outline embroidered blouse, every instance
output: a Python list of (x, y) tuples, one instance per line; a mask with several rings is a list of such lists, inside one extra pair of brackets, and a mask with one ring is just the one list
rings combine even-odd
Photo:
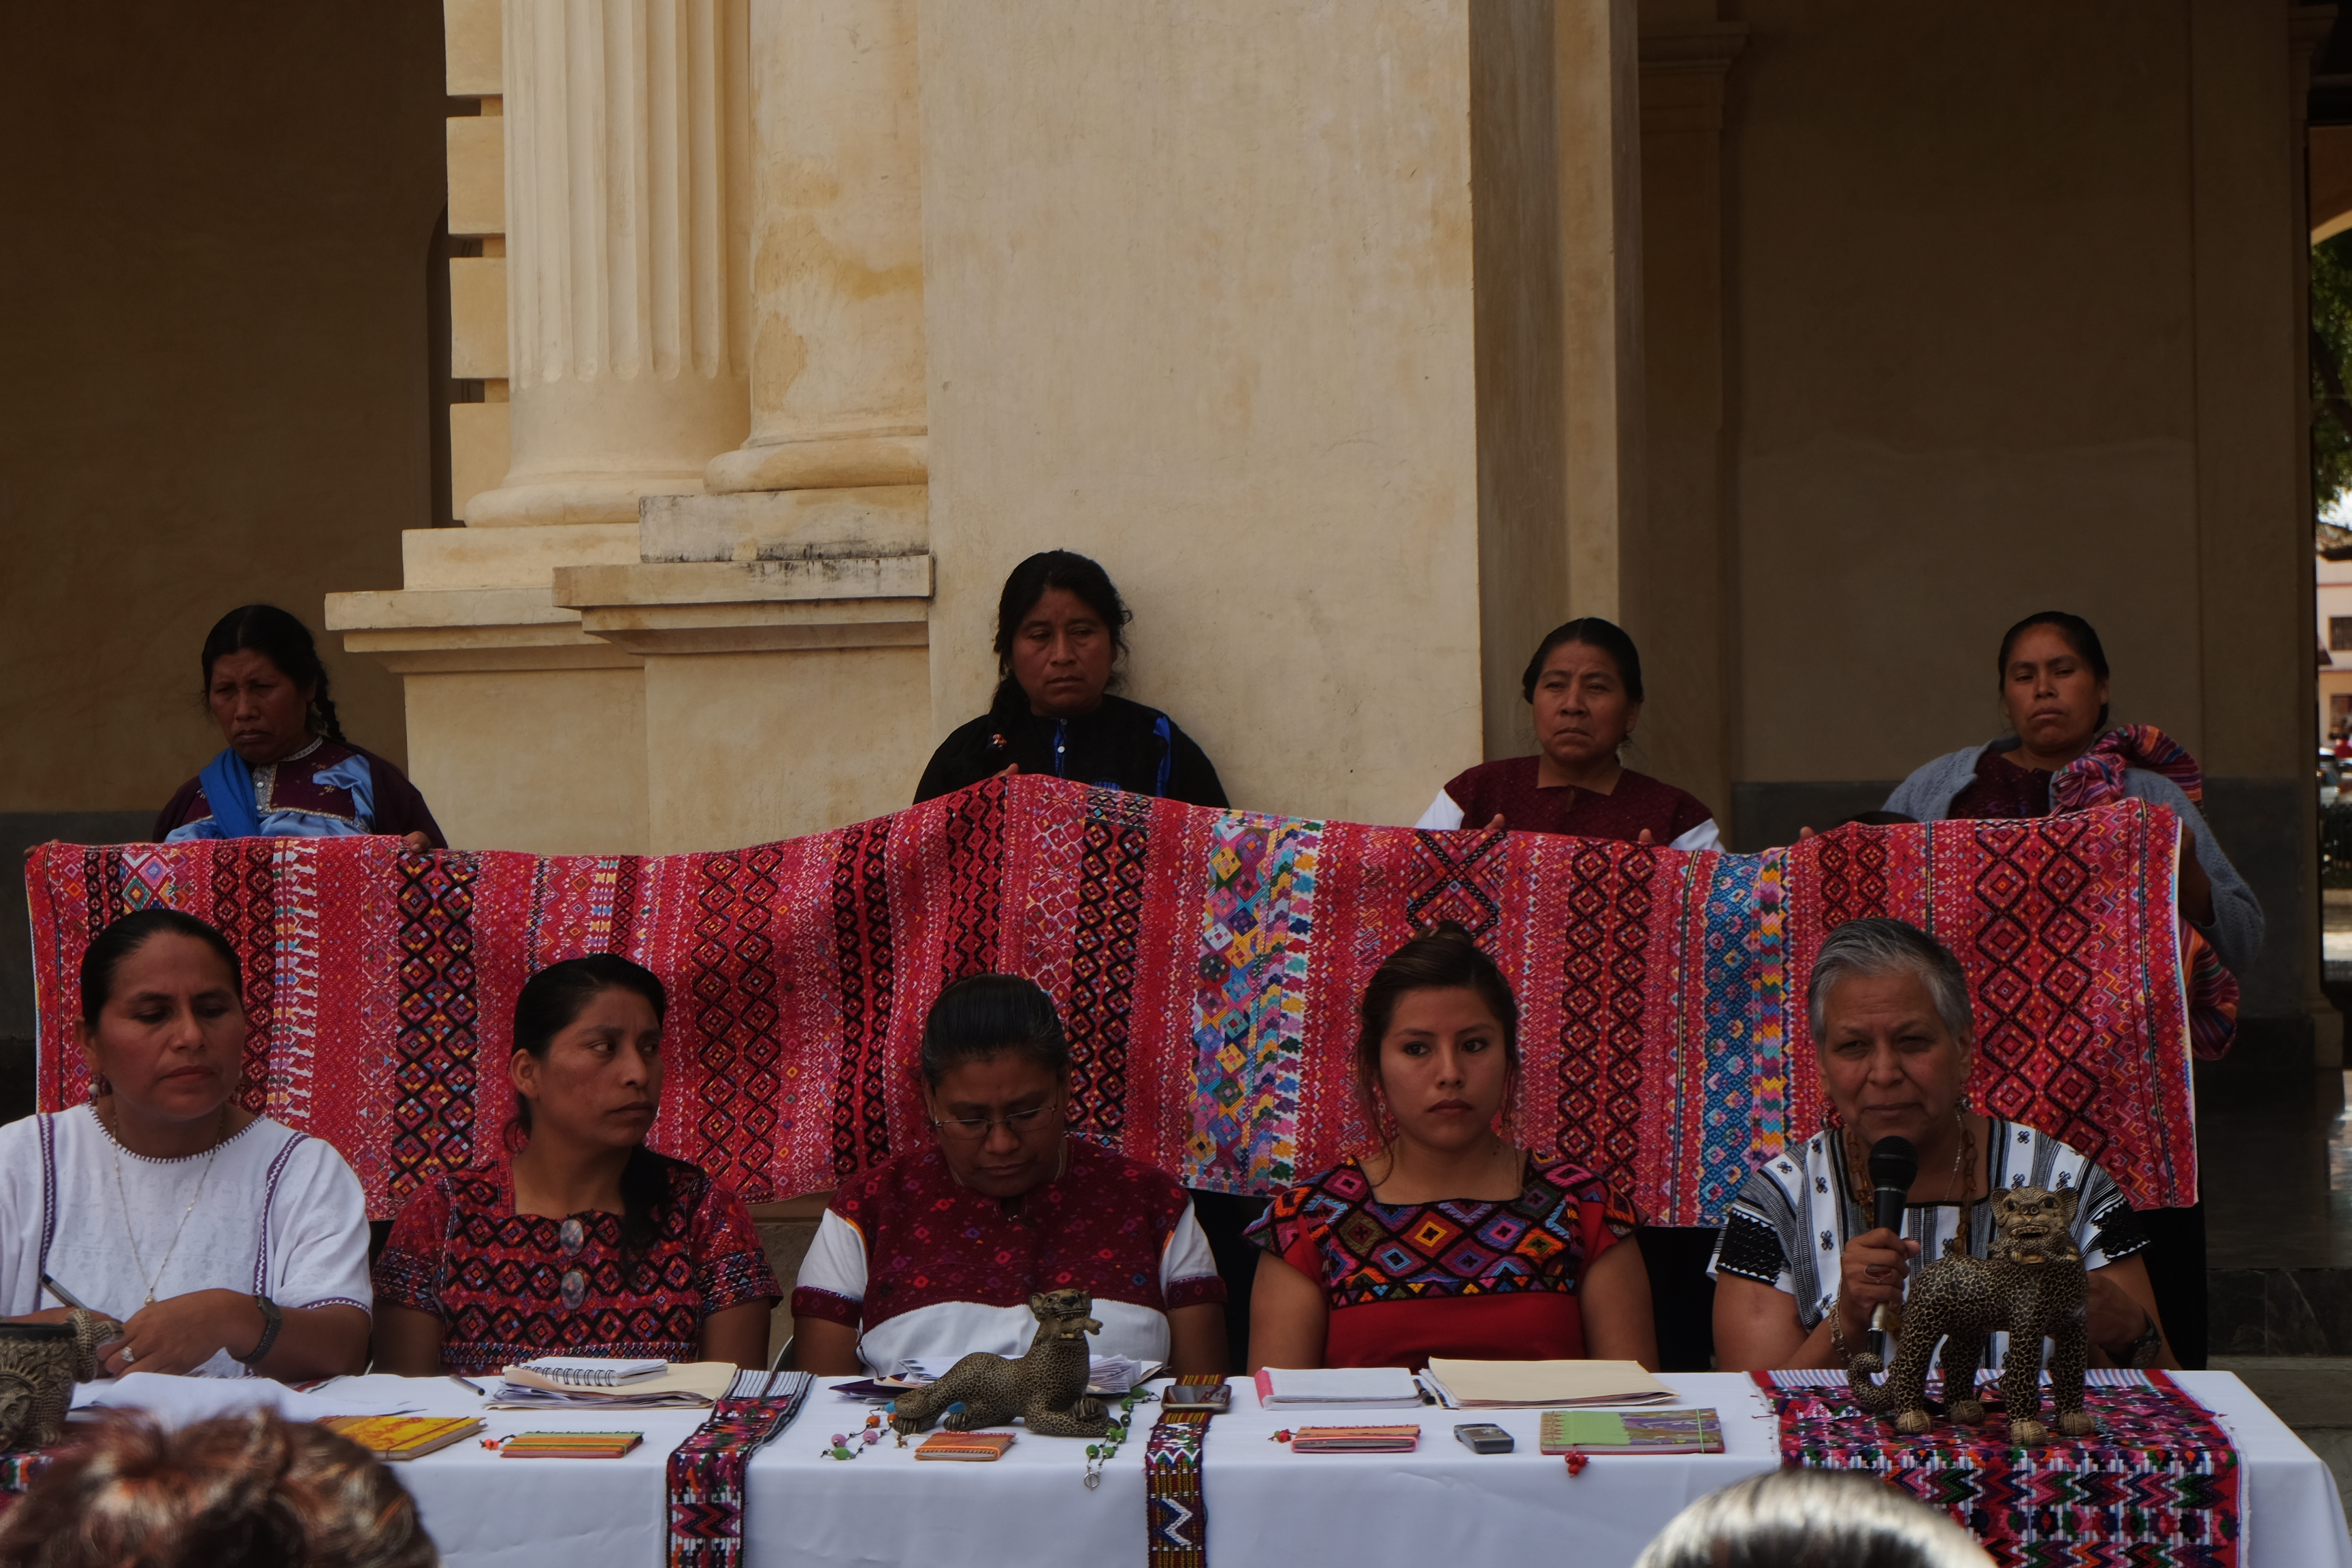
[[(1843, 1128), (1830, 1127), (1754, 1172), (1733, 1198), (1707, 1270), (1711, 1278), (1726, 1273), (1764, 1283), (1795, 1297), (1800, 1325), (1809, 1333), (1819, 1324), (1838, 1293), (1840, 1257), (1851, 1237), (1872, 1229), (1868, 1193), (1854, 1193), (1847, 1173)], [(2070, 1229), (2089, 1269), (2137, 1254), (2149, 1244), (2140, 1220), (2111, 1177), (2087, 1157), (2062, 1142), (2018, 1123), (1988, 1118), (1990, 1187), (2033, 1185), (2053, 1191), (2076, 1187), (2083, 1194)], [(1984, 1258), (1991, 1239), (1990, 1201), (1980, 1198), (1964, 1205), (1955, 1202), (1908, 1205), (1902, 1235), (1921, 1244), (1909, 1271), (1943, 1254), (1947, 1239), (1962, 1237), (1971, 1256)], [(1986, 1366), (1998, 1366), (2006, 1352), (2007, 1335), (1996, 1333), (1987, 1349)]]
[(668, 1171), (670, 1196), (652, 1245), (639, 1256), (624, 1255), (621, 1215), (589, 1210), (561, 1220), (515, 1213), (510, 1172), (506, 1166), (443, 1175), (415, 1195), (398, 1215), (374, 1271), (377, 1300), (436, 1316), (443, 1325), (442, 1364), (451, 1373), (487, 1373), (546, 1353), (589, 1353), (675, 1361), (697, 1361), (704, 1321), (714, 1313), (747, 1301), (782, 1299), (748, 1210), (738, 1195), (691, 1164), (657, 1155)]
[(1425, 1365), (1431, 1356), (1478, 1359), (1580, 1359), (1587, 1354), (1577, 1291), (1591, 1261), (1633, 1231), (1640, 1219), (1629, 1198), (1579, 1165), (1564, 1162), (1529, 1168), (1520, 1196), (1507, 1201), (1458, 1200), (1391, 1205), (1380, 1203), (1358, 1160), (1352, 1158), (1277, 1195), (1246, 1235), (1323, 1287), (1330, 1309), (1324, 1361), (1326, 1366)]
[[(358, 1179), (331, 1145), (262, 1116), (208, 1152), (179, 1158), (149, 1158), (120, 1146), (87, 1102), (60, 1113), (31, 1116), (0, 1128), (0, 1314), (17, 1316), (65, 1304), (43, 1285), (43, 1275), (54, 1279), (95, 1310), (126, 1321), (151, 1294), (158, 1300), (209, 1288), (265, 1294), (288, 1309), (344, 1305), (371, 1312), (365, 1204)], [(250, 1372), (223, 1349), (194, 1369), (198, 1376), (243, 1377)]]
[(1166, 1360), (1171, 1344), (1167, 1310), (1225, 1300), (1227, 1294), (1187, 1194), (1165, 1173), (1073, 1136), (1063, 1173), (1014, 1200), (992, 1198), (957, 1184), (936, 1147), (925, 1148), (871, 1169), (836, 1189), (803, 1262), (793, 1299), (793, 1312), (860, 1328), (859, 1355), (876, 1373), (889, 1374), (907, 1358), (949, 1357), (982, 1350), (1013, 1358), (1027, 1351), (1037, 1325), (1027, 1303), (1035, 1293), (1065, 1288), (1088, 1289), (1102, 1331), (1089, 1342), (1093, 1355), (1126, 1354), (1149, 1364)]
[(1540, 757), (1528, 756), (1479, 764), (1451, 779), (1414, 826), (1419, 829), (1445, 831), (1465, 827), (1482, 828), (1499, 812), (1508, 830), (1541, 832), (1635, 842), (1645, 828), (1656, 846), (1682, 850), (1718, 848), (1719, 832), (1710, 809), (1690, 794), (1633, 769), (1622, 770), (1613, 791), (1606, 795), (1576, 786), (1538, 784)]
[[(286, 760), (252, 768), (263, 837), (324, 837), (375, 834), (400, 836), (423, 830), (436, 846), (446, 847), (446, 840), (422, 795), (394, 764), (362, 749), (320, 737)], [(206, 799), (201, 776), (184, 782), (159, 816), (152, 835), (157, 842), (226, 837)]]

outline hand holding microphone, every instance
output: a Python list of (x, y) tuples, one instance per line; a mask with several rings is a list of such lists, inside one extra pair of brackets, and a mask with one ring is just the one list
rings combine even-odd
[[(1909, 1189), (1917, 1175), (1918, 1163), (1916, 1148), (1908, 1139), (1890, 1135), (1874, 1145), (1867, 1163), (1873, 1184), (1874, 1230), (1894, 1232), (1901, 1250), (1900, 1232)], [(1871, 1326), (1874, 1331), (1888, 1333), (1899, 1332), (1901, 1317), (1899, 1297), (1881, 1301), (1872, 1314)], [(1871, 1269), (1885, 1269), (1891, 1266), (1874, 1263), (1868, 1266)]]

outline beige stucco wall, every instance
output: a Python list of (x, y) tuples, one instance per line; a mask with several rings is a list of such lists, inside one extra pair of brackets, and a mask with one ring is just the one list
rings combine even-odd
[(1752, 38), (1741, 63), (1730, 196), (1737, 245), (1731, 288), (1744, 724), (1739, 776), (1749, 780), (1896, 779), (1927, 758), (1989, 736), (1998, 721), (1991, 668), (2000, 630), (2025, 613), (2056, 605), (2098, 625), (2116, 670), (2118, 717), (2161, 723), (2193, 750), (2204, 745), (2193, 174), (2183, 133), (2192, 83), (2183, 7), (2129, 4), (1919, 8), (1767, 2), (1744, 7)]
[(1101, 558), (1134, 607), (1131, 695), (1169, 710), (1211, 753), (1237, 805), (1381, 822), (1411, 821), (1445, 777), (1482, 755), (1467, 0), (1360, 4), (1346, 17), (1297, 0), (1213, 0), (1168, 9), (966, 0), (923, 9), (920, 61), (932, 541), (940, 569), (930, 631), (934, 732), (982, 710), (992, 684), (992, 625), (1003, 573), (1032, 550), (1061, 545)]
[[(200, 640), (219, 614), (250, 599), (278, 602), (318, 627), (323, 593), (398, 576), (398, 531), (431, 516), (426, 269), (444, 195), (440, 16), (432, 5), (147, 5), (17, 7), (0, 54), (0, 145), (6, 148), (7, 240), (0, 251), (0, 531), (10, 554), (0, 577), (0, 812), (155, 809), (222, 744), (198, 701)], [(399, 681), (372, 660), (341, 656), (332, 637), (322, 640), (348, 731), (398, 762), (406, 755)]]

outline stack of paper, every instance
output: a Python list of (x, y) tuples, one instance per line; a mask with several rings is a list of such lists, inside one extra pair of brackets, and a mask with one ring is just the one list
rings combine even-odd
[(1261, 1407), (1310, 1405), (1349, 1406), (1358, 1408), (1416, 1408), (1424, 1403), (1412, 1373), (1402, 1368), (1260, 1369), (1255, 1378)]
[(676, 1407), (707, 1407), (728, 1391), (739, 1369), (731, 1363), (665, 1363), (665, 1371), (614, 1388), (570, 1386), (520, 1364), (503, 1368), (503, 1380), (488, 1406), (492, 1409), (584, 1408), (605, 1410)]
[(1471, 1361), (1432, 1357), (1422, 1381), (1446, 1408), (1494, 1408), (1634, 1405), (1671, 1402), (1677, 1395), (1633, 1361), (1556, 1360), (1545, 1361)]
[(1290, 1447), (1294, 1452), (1388, 1452), (1411, 1451), (1416, 1448), (1420, 1429), (1419, 1425), (1300, 1427), (1293, 1436)]
[[(1088, 1389), (1097, 1393), (1122, 1394), (1162, 1370), (1122, 1355), (1089, 1357)], [(908, 1385), (919, 1385), (934, 1382), (946, 1373), (960, 1357), (924, 1357), (902, 1359), (894, 1371), (892, 1381)]]
[(1540, 1449), (1547, 1456), (1576, 1451), (1599, 1454), (1675, 1454), (1724, 1452), (1724, 1441), (1717, 1411), (1711, 1408), (1667, 1411), (1549, 1410), (1542, 1415)]

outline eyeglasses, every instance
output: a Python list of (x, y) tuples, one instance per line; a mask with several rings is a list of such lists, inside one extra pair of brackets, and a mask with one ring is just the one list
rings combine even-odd
[(942, 1137), (966, 1142), (983, 1141), (1000, 1122), (1018, 1139), (1041, 1127), (1048, 1112), (1059, 1108), (1055, 1101), (1034, 1108), (998, 1118), (932, 1120), (930, 1124)]

